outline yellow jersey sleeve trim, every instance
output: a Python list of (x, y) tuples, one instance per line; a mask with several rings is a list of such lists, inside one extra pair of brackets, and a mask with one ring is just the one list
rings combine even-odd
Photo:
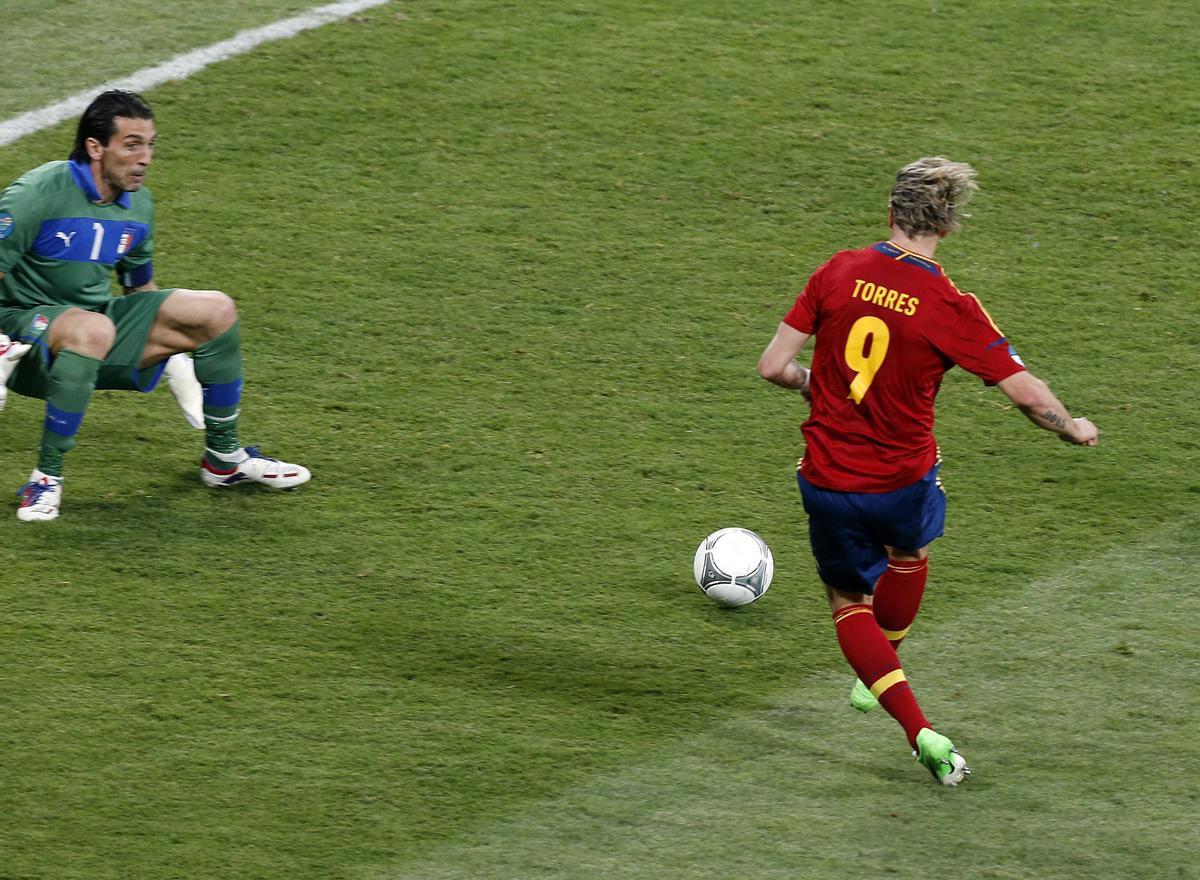
[(1005, 335), (996, 323), (982, 303), (976, 295), (972, 293), (959, 290), (952, 280), (947, 275), (945, 279), (949, 282), (952, 289), (961, 296), (968, 297), (974, 301), (996, 333), (1003, 337)]

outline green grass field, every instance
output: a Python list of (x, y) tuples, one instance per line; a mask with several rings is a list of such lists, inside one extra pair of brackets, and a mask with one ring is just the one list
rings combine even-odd
[[(149, 179), (158, 205), (156, 268), (160, 284), (225, 289), (240, 302), (248, 376), (241, 436), (315, 471), (298, 493), (208, 492), (195, 478), (200, 444), (167, 395), (97, 394), (68, 465), (63, 518), (4, 527), (0, 600), (1, 880), (290, 880), (799, 878), (1197, 878), (1197, 726), (1197, 406), (1187, 383), (1198, 357), (1193, 232), (1200, 106), (1193, 85), (1199, 9), (1184, 2), (889, 4), (717, 2), (509, 2), (392, 3), (154, 89), (161, 147)], [(809, 273), (833, 251), (881, 239), (890, 176), (906, 161), (932, 153), (974, 163), (982, 186), (965, 229), (937, 252), (958, 287), (978, 293), (1033, 370), (1103, 433), (1094, 451), (1058, 444), (966, 374), (947, 376), (937, 420), (951, 509), (922, 613), (903, 651), (926, 713), (957, 742), (976, 772), (960, 790), (934, 787), (889, 718), (858, 715), (811, 562), (791, 468), (800, 452), (801, 400), (759, 380), (753, 365)], [(96, 57), (95, 77), (33, 4), (17, 3), (5, 37), (41, 65), (3, 93), (4, 117), (305, 7), (294, 3), (153, 6), (138, 22), (154, 48)], [(705, 533), (736, 523), (759, 531), (776, 552), (776, 582), (756, 606), (724, 613), (691, 583), (691, 554)], [(14, 395), (0, 418), (0, 474), (15, 491), (33, 464), (42, 406)], [(67, 123), (0, 148), (2, 181), (70, 150)], [(114, 18), (90, 42), (124, 47), (131, 25)]]

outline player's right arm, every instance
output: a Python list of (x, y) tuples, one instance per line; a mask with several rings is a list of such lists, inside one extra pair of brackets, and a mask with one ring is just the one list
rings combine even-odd
[(781, 323), (774, 337), (760, 357), (757, 367), (758, 372), (761, 377), (779, 386), (807, 393), (811, 371), (797, 362), (795, 358), (809, 340), (810, 334), (803, 333), (785, 323)]
[(1062, 440), (1079, 445), (1094, 446), (1098, 443), (1098, 431), (1095, 425), (1085, 418), (1072, 418), (1066, 408), (1050, 390), (1046, 383), (1028, 371), (1020, 371), (998, 382), (997, 386), (1035, 425), (1057, 434)]
[(778, 328), (775, 335), (760, 357), (756, 370), (761, 377), (781, 387), (798, 391), (811, 402), (810, 386), (811, 370), (797, 362), (795, 358), (816, 332), (817, 301), (822, 280), (832, 259), (815, 271)]
[(31, 250), (46, 213), (45, 200), (39, 190), (28, 181), (29, 174), (15, 181), (0, 193), (0, 279)]

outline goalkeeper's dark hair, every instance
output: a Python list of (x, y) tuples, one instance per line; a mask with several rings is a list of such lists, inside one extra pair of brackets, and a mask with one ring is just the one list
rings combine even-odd
[(932, 234), (942, 235), (959, 229), (959, 218), (969, 216), (961, 210), (977, 187), (974, 179), (977, 173), (970, 165), (951, 161), (942, 157), (925, 157), (907, 165), (898, 172), (888, 203), (895, 224), (910, 237)]
[(122, 90), (109, 90), (96, 97), (80, 117), (76, 135), (75, 145), (70, 158), (80, 163), (90, 162), (85, 142), (91, 137), (106, 146), (117, 130), (116, 117), (154, 120), (153, 112), (145, 100), (134, 92)]

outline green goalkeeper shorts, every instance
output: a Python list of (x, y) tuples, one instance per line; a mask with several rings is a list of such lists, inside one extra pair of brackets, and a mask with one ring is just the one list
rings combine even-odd
[[(94, 311), (105, 315), (115, 324), (116, 334), (114, 344), (102, 362), (98, 373), (96, 389), (151, 391), (157, 385), (165, 365), (165, 361), (141, 369), (140, 364), (151, 331), (163, 302), (173, 289), (146, 291), (116, 297)], [(53, 358), (46, 341), (49, 328), (55, 319), (72, 306), (44, 305), (30, 308), (0, 308), (0, 330), (14, 340), (31, 344), (32, 348), (23, 358), (7, 383), (11, 389), (24, 396), (45, 399), (49, 392), (49, 373)]]

